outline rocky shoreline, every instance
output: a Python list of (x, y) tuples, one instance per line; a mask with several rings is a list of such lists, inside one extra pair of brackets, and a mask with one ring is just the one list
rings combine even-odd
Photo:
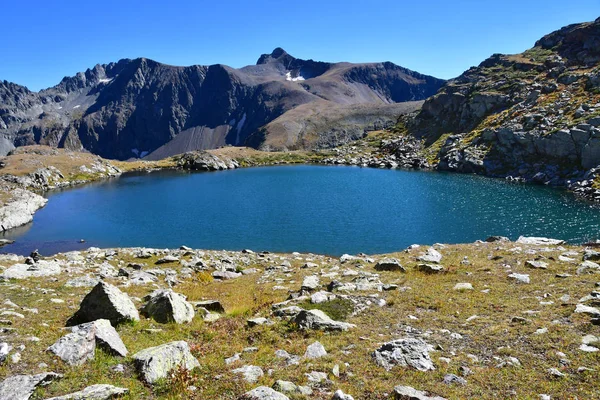
[[(522, 237), (514, 243), (498, 236), (483, 242), (461, 245), (411, 246), (403, 252), (384, 255), (347, 255), (337, 258), (314, 254), (193, 250), (184, 246), (175, 250), (143, 248), (90, 249), (43, 257), (35, 253), (28, 257), (0, 254), (0, 397), (4, 399), (107, 399), (122, 395), (126, 398), (313, 399), (433, 399), (519, 397), (565, 398), (576, 387), (582, 398), (594, 398), (599, 348), (600, 296), (597, 292), (600, 254), (593, 248), (566, 245), (558, 240)], [(505, 375), (509, 374), (514, 384), (506, 385)]]

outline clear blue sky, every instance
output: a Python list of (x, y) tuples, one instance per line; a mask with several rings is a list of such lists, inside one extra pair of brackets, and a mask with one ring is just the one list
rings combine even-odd
[(531, 47), (538, 38), (567, 24), (593, 20), (600, 16), (600, 0), (506, 0), (498, 1), (476, 0), (445, 1), (357, 0), (334, 1), (326, 0), (279, 1), (271, 0), (236, 1), (228, 0), (188, 0), (184, 1), (132, 0), (77, 1), (5, 0), (2, 5), (2, 46), (0, 50), (0, 78), (25, 85), (34, 91), (55, 85), (64, 77), (94, 66), (125, 58), (145, 57), (173, 65), (211, 64), (221, 63), (236, 67), (255, 63), (260, 54), (269, 52), (276, 47), (282, 47), (296, 57), (327, 61), (348, 61), (355, 62), (390, 61), (420, 72), (443, 78), (453, 78), (471, 66), (476, 65), (493, 53), (516, 53)]

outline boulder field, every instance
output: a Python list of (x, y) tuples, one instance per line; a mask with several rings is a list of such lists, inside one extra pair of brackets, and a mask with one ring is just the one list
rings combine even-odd
[(361, 399), (566, 398), (576, 392), (579, 399), (597, 396), (598, 357), (600, 353), (600, 252), (593, 247), (572, 246), (547, 238), (521, 238), (515, 242), (493, 236), (489, 240), (460, 245), (411, 246), (402, 252), (383, 255), (347, 255), (337, 258), (314, 254), (193, 250), (184, 246), (175, 250), (143, 248), (88, 249), (49, 257), (0, 255), (0, 399), (108, 399), (112, 398), (269, 399)]

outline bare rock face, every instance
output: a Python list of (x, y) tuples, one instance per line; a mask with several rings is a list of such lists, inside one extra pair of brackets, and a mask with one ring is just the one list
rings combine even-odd
[(121, 291), (116, 287), (105, 282), (100, 282), (86, 295), (82, 302), (78, 311), (67, 321), (67, 325), (69, 326), (92, 321), (99, 319), (107, 319), (114, 325), (127, 321), (136, 321), (140, 320), (138, 311), (129, 296)]
[(147, 383), (152, 384), (158, 380), (167, 377), (169, 372), (176, 368), (183, 367), (188, 370), (200, 367), (200, 363), (191, 353), (188, 344), (183, 341), (176, 341), (161, 345), (156, 347), (148, 348), (137, 353), (132, 356), (136, 367), (141, 376)]
[(194, 308), (191, 304), (187, 302), (185, 296), (174, 292), (171, 290), (158, 290), (146, 297), (147, 302), (142, 310), (142, 314), (147, 316), (161, 323), (167, 323), (174, 322), (178, 324), (187, 323), (191, 322), (195, 314)]
[(411, 367), (421, 371), (430, 371), (435, 369), (432, 361), (429, 355), (430, 347), (427, 343), (420, 339), (412, 338), (406, 338), (384, 343), (379, 349), (375, 350), (372, 354), (375, 363), (383, 367), (387, 370), (391, 370), (394, 366)]
[(44, 277), (56, 275), (60, 274), (62, 270), (60, 266), (57, 262), (53, 261), (40, 260), (32, 264), (15, 264), (7, 269), (0, 275), (0, 279), (23, 279)]
[(50, 372), (33, 375), (20, 375), (10, 376), (0, 383), (0, 399), (5, 400), (28, 400), (32, 395), (34, 391), (38, 386), (50, 383), (52, 380), (60, 379), (62, 375)]
[(69, 394), (48, 399), (49, 400), (107, 400), (127, 394), (129, 390), (125, 388), (116, 387), (108, 384), (97, 384), (87, 387), (80, 391)]
[(0, 229), (4, 231), (30, 223), (33, 219), (33, 214), (47, 203), (47, 199), (30, 191), (23, 189), (15, 189), (11, 191), (13, 198), (14, 199), (0, 208)]

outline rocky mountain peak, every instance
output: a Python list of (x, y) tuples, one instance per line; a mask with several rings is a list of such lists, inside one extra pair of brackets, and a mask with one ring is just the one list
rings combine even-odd
[(281, 47), (277, 47), (269, 54), (262, 54), (258, 60), (256, 64), (260, 65), (272, 63), (282, 63), (287, 66), (297, 59), (288, 53)]

